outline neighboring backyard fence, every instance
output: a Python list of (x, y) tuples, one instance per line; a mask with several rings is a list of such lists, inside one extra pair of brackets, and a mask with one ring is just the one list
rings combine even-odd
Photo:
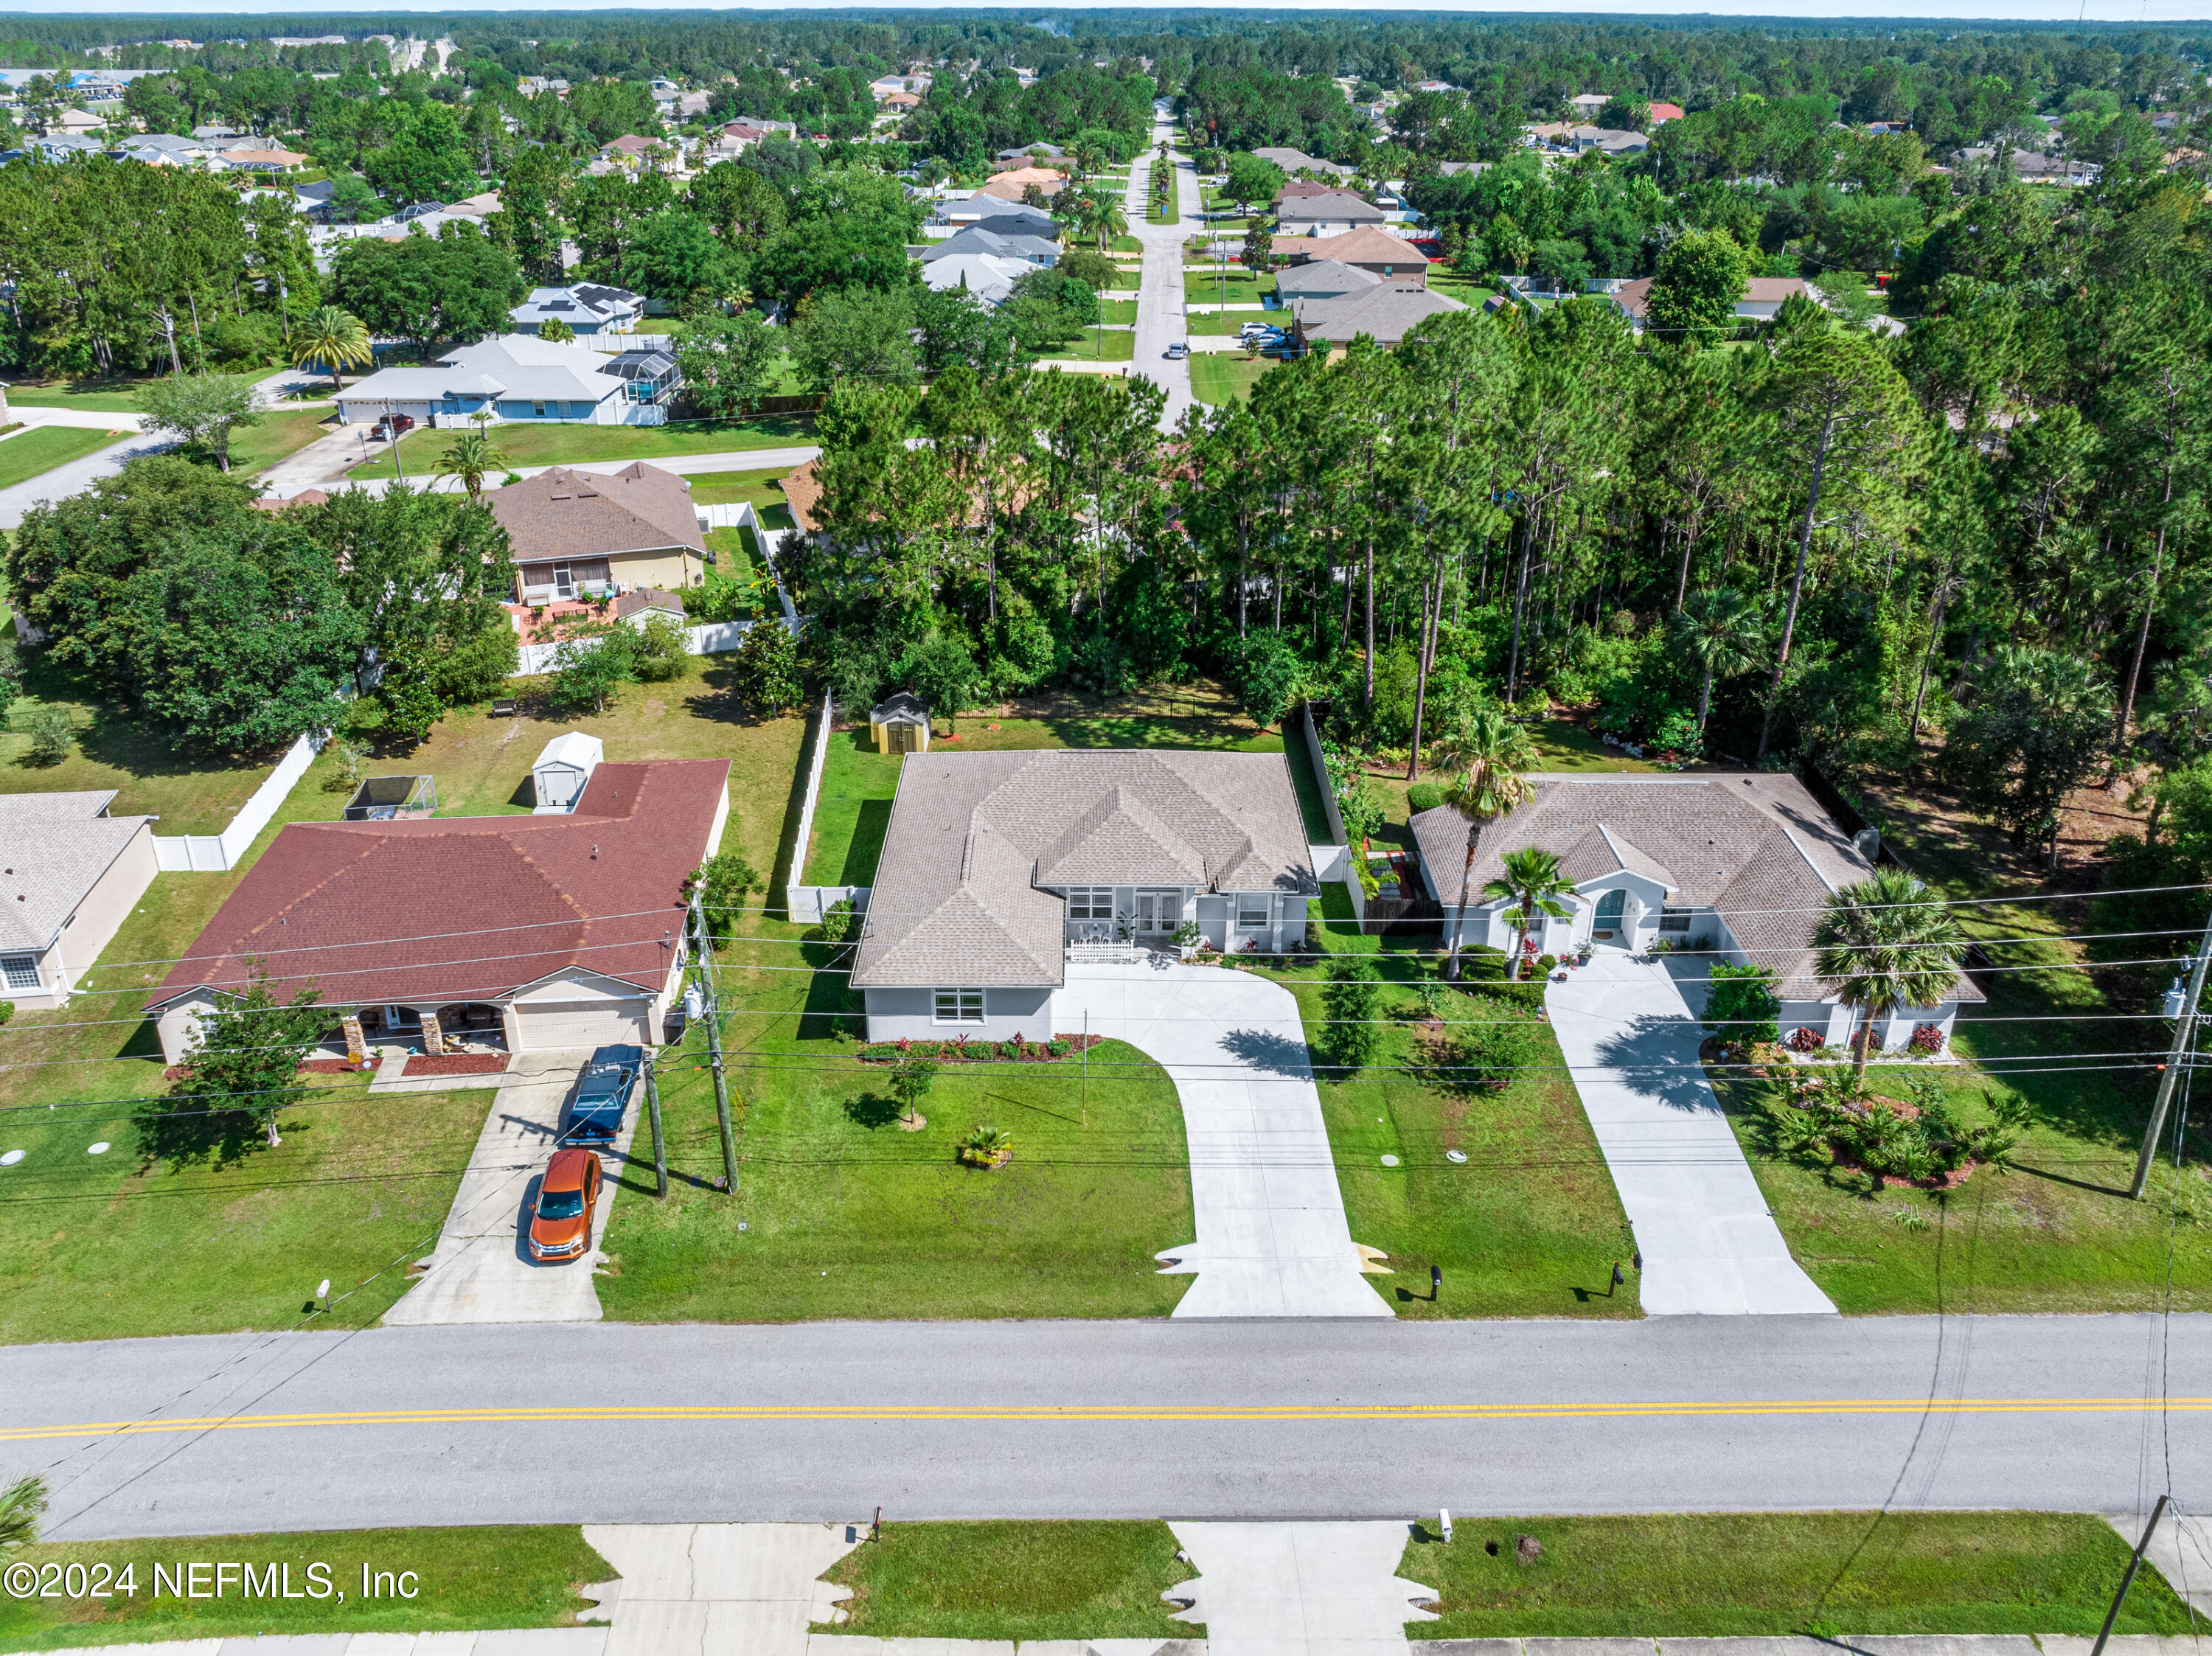
[(220, 834), (154, 836), (158, 870), (164, 871), (227, 871), (234, 867), (262, 829), (265, 828), (329, 737), (328, 731), (301, 736)]
[(800, 627), (795, 609), (781, 581), (775, 555), (775, 544), (750, 501), (696, 507), (702, 526), (709, 530), (732, 527), (750, 530), (755, 544), (772, 579), (787, 625), (795, 634)]
[(833, 705), (831, 697), (825, 692), (814, 735), (786, 891), (787, 918), (794, 922), (817, 923), (823, 919), (826, 909), (840, 901), (851, 901), (856, 908), (865, 908), (869, 888), (848, 886), (809, 886), (795, 883), (804, 876), (817, 810), (819, 803), (829, 745), (833, 737)]
[(1366, 901), (1353, 860), (1360, 849), (1348, 846), (1348, 837), (1335, 799), (1331, 778), (1310, 703), (1300, 708), (1300, 724), (1316, 785), (1333, 841), (1329, 846), (1309, 846), (1317, 878), (1322, 881), (1340, 879), (1348, 891), (1355, 916), (1364, 922)]

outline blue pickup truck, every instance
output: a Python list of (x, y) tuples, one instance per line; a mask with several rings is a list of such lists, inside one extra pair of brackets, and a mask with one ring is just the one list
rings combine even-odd
[(583, 1068), (562, 1142), (574, 1144), (611, 1143), (617, 1135), (643, 1064), (642, 1048), (631, 1045), (610, 1045), (596, 1049)]

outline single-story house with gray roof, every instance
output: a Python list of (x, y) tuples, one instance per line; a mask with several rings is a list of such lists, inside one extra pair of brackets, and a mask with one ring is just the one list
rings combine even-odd
[(111, 816), (115, 790), (0, 794), (0, 997), (27, 1010), (66, 1005), (72, 992), (151, 883), (158, 868), (150, 816)]
[(1294, 298), (1316, 300), (1334, 299), (1364, 291), (1380, 284), (1384, 278), (1370, 270), (1326, 258), (1286, 267), (1276, 274), (1277, 290), (1286, 305)]
[[(1483, 830), (1472, 870), (1467, 864), (1468, 819), (1449, 805), (1415, 815), (1411, 822), (1427, 892), (1443, 907), (1446, 937), (1465, 912), (1463, 942), (1511, 951), (1516, 938), (1501, 901), (1481, 901), (1483, 886), (1503, 875), (1503, 855), (1531, 845), (1553, 852), (1574, 887), (1566, 919), (1547, 919), (1529, 934), (1541, 953), (1568, 954), (1583, 944), (1639, 952), (1660, 939), (1726, 961), (1768, 966), (1778, 973), (1782, 1033), (1811, 1027), (1832, 1046), (1849, 1044), (1853, 1015), (1813, 971), (1810, 935), (1830, 895), (1872, 875), (1874, 864), (1795, 776), (1784, 773), (1638, 775), (1534, 774), (1534, 798)], [(1964, 977), (1953, 997), (1933, 1007), (1899, 1009), (1876, 1023), (1883, 1050), (1903, 1048), (1917, 1023), (1936, 1023), (1948, 1039), (1959, 1007), (1986, 998)]]
[(925, 266), (950, 257), (984, 255), (1017, 259), (1034, 267), (1048, 268), (1057, 263), (1062, 250), (1055, 240), (1011, 228), (1002, 231), (981, 225), (971, 226), (945, 240), (927, 245), (920, 257)]
[(1364, 333), (1386, 347), (1396, 345), (1421, 322), (1433, 315), (1467, 309), (1464, 303), (1419, 283), (1391, 281), (1333, 299), (1304, 300), (1293, 292), (1287, 300), (1296, 319), (1296, 331), (1308, 346), (1343, 346)]
[(1048, 1039), (1055, 1030), (1054, 999), (1070, 961), (1134, 959), (1151, 950), (1178, 954), (1193, 936), (1223, 951), (1279, 951), (1304, 936), (1308, 899), (1319, 889), (1298, 803), (1284, 755), (1178, 750), (1047, 750), (955, 753), (937, 749), (906, 755), (849, 981), (864, 993), (870, 1039)]

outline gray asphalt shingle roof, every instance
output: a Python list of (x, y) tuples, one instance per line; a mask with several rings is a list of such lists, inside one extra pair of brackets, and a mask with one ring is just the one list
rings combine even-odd
[(115, 796), (112, 790), (0, 795), (0, 951), (40, 950), (48, 947), (102, 877), (151, 819), (143, 816), (112, 817), (100, 815)]
[(853, 986), (1059, 986), (1064, 980), (1064, 899), (1042, 885), (1189, 885), (1216, 892), (1311, 892), (1317, 889), (1299, 807), (1284, 755), (1180, 750), (1057, 750), (911, 755), (904, 761), (853, 975)]
[(1395, 345), (1422, 321), (1433, 315), (1467, 309), (1462, 302), (1417, 283), (1387, 281), (1372, 288), (1333, 299), (1310, 300), (1298, 306), (1298, 318), (1307, 337), (1333, 343), (1347, 343), (1363, 332), (1383, 345)]

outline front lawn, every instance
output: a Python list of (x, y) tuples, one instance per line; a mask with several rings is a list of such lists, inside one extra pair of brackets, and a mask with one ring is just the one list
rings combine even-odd
[(1134, 299), (1108, 299), (1098, 301), (1102, 323), (1133, 325), (1138, 318), (1138, 300)]
[(1177, 1544), (1167, 1524), (1158, 1521), (895, 1522), (831, 1568), (823, 1579), (853, 1587), (838, 1634), (880, 1637), (1039, 1641), (1114, 1638), (1186, 1639), (1200, 1629), (1176, 1618), (1160, 1595), (1194, 1573), (1176, 1559)]
[(131, 433), (70, 427), (41, 427), (25, 430), (0, 441), (0, 488), (11, 487), (125, 440)]
[[(284, 1533), (37, 1544), (11, 1556), (30, 1564), (108, 1566), (112, 1581), (129, 1572), (135, 1592), (106, 1598), (0, 1598), (0, 1643), (17, 1651), (170, 1640), (210, 1640), (273, 1634), (398, 1633), (569, 1627), (591, 1606), (577, 1588), (613, 1579), (615, 1569), (585, 1543), (580, 1526), (517, 1526)], [(234, 1574), (225, 1595), (195, 1598), (155, 1591), (156, 1562), (174, 1580), (183, 1561), (216, 1561), (253, 1567), (289, 1566), (292, 1597), (243, 1597)], [(395, 1577), (392, 1591), (366, 1599), (357, 1590), (363, 1567)], [(308, 1598), (311, 1563), (328, 1566), (332, 1597)], [(397, 1576), (404, 1570), (416, 1574), (415, 1597), (398, 1598)]]
[(1134, 360), (1134, 336), (1133, 329), (1095, 327), (1085, 329), (1081, 338), (1058, 348), (1038, 360), (1045, 365), (1059, 360), (1074, 360), (1122, 362)]
[[(936, 740), (946, 751), (1121, 747), (1164, 747), (1265, 752), (1282, 750), (1283, 737), (1275, 731), (1255, 732), (1231, 697), (1215, 687), (1202, 685), (1129, 698), (1103, 707), (1073, 696), (1045, 697), (1007, 704), (995, 710), (963, 714), (957, 732), (946, 732), (940, 719)], [(877, 754), (864, 723), (832, 732), (810, 847), (800, 848), (793, 861), (804, 869), (799, 884), (870, 884), (896, 793), (902, 755)]]
[[(1634, 1280), (1608, 1296), (1611, 1265), (1635, 1251), (1623, 1209), (1576, 1091), (1562, 1070), (1524, 1073), (1498, 1092), (1466, 1087), (1448, 1073), (1449, 1025), (1513, 1016), (1506, 1001), (1444, 989), (1438, 1002), (1445, 1027), (1428, 1026), (1409, 981), (1432, 977), (1435, 961), (1402, 956), (1373, 956), (1378, 974), (1389, 980), (1379, 1016), (1393, 1019), (1371, 1063), (1346, 1079), (1332, 1079), (1320, 967), (1269, 974), (1296, 994), (1316, 1058), (1320, 1095), (1353, 1240), (1386, 1253), (1395, 1274), (1376, 1283), (1402, 1319), (1534, 1316), (1633, 1317), (1640, 1313)], [(1563, 1060), (1547, 1025), (1534, 1025), (1529, 1064), (1559, 1065)], [(1442, 1295), (1430, 1300), (1430, 1267), (1443, 1269)]]
[[(408, 1288), (407, 1265), (434, 1246), (495, 1094), (489, 1089), (373, 1099), (364, 1077), (317, 1077), (313, 1095), (280, 1118), (281, 1147), (178, 1165), (141, 1153), (130, 1101), (0, 1110), (0, 1151), (23, 1149), (24, 1160), (0, 1170), (0, 1340), (10, 1343), (217, 1332), (293, 1326), (323, 1277), (333, 1283), (330, 1324), (351, 1328), (370, 1325)], [(158, 1059), (127, 1067), (151, 1090), (161, 1091)], [(60, 1016), (82, 1019), (113, 1004), (92, 995)], [(112, 1147), (95, 1156), (87, 1148), (103, 1142)]]
[[(2103, 1520), (2090, 1514), (2035, 1513), (1841, 1513), (1458, 1519), (1449, 1545), (1426, 1525), (1417, 1527), (1397, 1574), (1441, 1591), (1441, 1619), (1407, 1626), (1411, 1640), (1516, 1637), (1813, 1635), (1828, 1641), (1867, 1634), (2094, 1634), (2101, 1624), (2131, 1550)], [(2115, 1631), (2172, 1635), (2193, 1630), (2190, 1610), (2154, 1569), (2137, 1574)], [(1542, 1550), (1529, 1562), (1517, 1555), (1520, 1537), (1531, 1538)]]
[(781, 486), (781, 479), (790, 474), (791, 467), (779, 467), (762, 470), (741, 472), (703, 472), (690, 476), (691, 498), (696, 506), (751, 502), (764, 519), (771, 509), (789, 510)]
[(230, 445), (230, 458), (234, 474), (250, 476), (266, 469), (336, 429), (335, 416), (314, 409), (270, 413), (259, 424), (235, 432)]
[[(668, 457), (810, 445), (816, 440), (811, 416), (767, 416), (743, 421), (702, 421), (651, 427), (555, 423), (498, 426), (490, 434), (512, 466), (518, 468), (579, 463), (663, 459)], [(447, 430), (417, 429), (401, 438), (401, 455), (410, 479), (430, 476), (455, 434)], [(360, 480), (397, 476), (387, 448), (375, 459), (349, 474)]]
[(138, 412), (137, 396), (140, 387), (150, 381), (122, 377), (108, 379), (87, 379), (70, 382), (12, 383), (6, 387), (5, 397), (9, 404), (23, 407), (52, 407), (103, 412)]
[(1188, 359), (1193, 393), (1197, 401), (1218, 407), (1248, 401), (1257, 379), (1276, 365), (1274, 359), (1241, 357), (1230, 353), (1195, 353)]
[[(1091, 1048), (1087, 1086), (1082, 1059), (940, 1065), (918, 1131), (900, 1127), (887, 1066), (857, 1060), (860, 1002), (839, 973), (749, 968), (842, 965), (842, 952), (821, 943), (793, 946), (803, 929), (747, 915), (742, 940), (726, 950), (720, 981), (726, 1016), (727, 1074), (738, 1134), (738, 1186), (734, 1198), (712, 1188), (722, 1163), (702, 1028), (663, 1061), (661, 1088), (672, 1193), (654, 1202), (647, 1135), (639, 1134), (605, 1247), (612, 1259), (599, 1292), (608, 1319), (637, 1321), (1165, 1316), (1192, 1279), (1161, 1274), (1154, 1255), (1195, 1235), (1182, 1110), (1172, 1083), (1136, 1049), (1109, 1041)], [(959, 1164), (957, 1146), (979, 1125), (1012, 1134), (1013, 1160), (992, 1172)]]

